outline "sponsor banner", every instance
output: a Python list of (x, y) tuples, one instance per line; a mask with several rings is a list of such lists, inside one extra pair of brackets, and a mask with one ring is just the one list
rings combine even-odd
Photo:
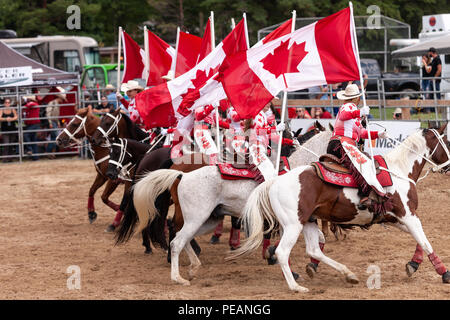
[(25, 66), (23, 67), (0, 68), (0, 87), (22, 86), (26, 85), (30, 85), (33, 83), (32, 74), (32, 66)]
[[(395, 121), (370, 121), (369, 128), (373, 131), (382, 131), (386, 128), (388, 135), (397, 141), (402, 142), (411, 134), (420, 128), (420, 121), (405, 121), (397, 120)], [(295, 132), (299, 129), (302, 128), (301, 134), (305, 134), (307, 130), (313, 126), (315, 121), (319, 121), (323, 127), (330, 125), (328, 124), (334, 125), (335, 119), (291, 119), (290, 124), (291, 130)], [(378, 139), (370, 141), (374, 155), (383, 155), (392, 150), (397, 144), (389, 139)], [(370, 152), (369, 140), (365, 140), (365, 151)]]

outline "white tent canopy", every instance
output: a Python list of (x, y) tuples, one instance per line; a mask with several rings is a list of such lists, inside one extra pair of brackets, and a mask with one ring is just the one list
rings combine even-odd
[(396, 50), (392, 52), (392, 56), (395, 58), (407, 57), (420, 56), (425, 53), (427, 53), (430, 48), (434, 47), (439, 54), (450, 54), (450, 35), (446, 35), (439, 37), (435, 38), (412, 45), (411, 46)]

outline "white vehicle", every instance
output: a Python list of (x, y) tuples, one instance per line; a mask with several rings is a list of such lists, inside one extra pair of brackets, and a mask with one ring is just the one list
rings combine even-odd
[(41, 63), (57, 69), (69, 72), (81, 72), (85, 64), (96, 64), (100, 63), (100, 59), (97, 41), (93, 38), (81, 36), (39, 36), (34, 38), (22, 38), (0, 39), (9, 46), (26, 56)]

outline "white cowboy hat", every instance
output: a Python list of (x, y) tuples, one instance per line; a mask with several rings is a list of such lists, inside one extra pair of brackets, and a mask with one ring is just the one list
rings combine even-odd
[(107, 84), (105, 87), (105, 89), (108, 89), (115, 90), (115, 89), (114, 85), (110, 84)]
[(175, 75), (174, 74), (173, 70), (169, 70), (167, 75), (162, 76), (162, 80), (163, 79), (170, 81), (173, 80)]
[(122, 85), (122, 90), (125, 92), (132, 90), (143, 90), (145, 89), (141, 86), (140, 85), (138, 81), (133, 80), (129, 80), (127, 83)]
[(58, 89), (60, 93), (58, 94), (56, 94), (56, 96), (62, 98), (60, 99), (66, 100), (66, 98), (65, 89), (61, 87), (57, 87), (57, 89)]
[(340, 100), (349, 100), (358, 97), (362, 95), (362, 93), (360, 93), (358, 86), (355, 84), (350, 84), (344, 89), (346, 90), (342, 90), (337, 93), (337, 98)]

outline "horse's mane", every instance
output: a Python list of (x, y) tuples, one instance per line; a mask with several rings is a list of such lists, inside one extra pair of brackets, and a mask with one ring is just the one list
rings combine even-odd
[(307, 142), (304, 142), (303, 146), (307, 148), (311, 146), (312, 145), (317, 144), (317, 141), (319, 141), (323, 139), (323, 137), (328, 135), (331, 137), (332, 132), (327, 128), (325, 131), (322, 131), (306, 141)]
[(410, 135), (400, 144), (392, 150), (385, 155), (385, 159), (390, 163), (396, 163), (399, 167), (403, 167), (408, 164), (408, 161), (404, 161), (407, 159), (411, 149), (419, 153), (421, 150), (425, 150), (426, 146), (426, 141), (423, 136), (424, 129), (419, 129), (418, 131)]
[(150, 135), (149, 134), (141, 129), (133, 122), (131, 120), (126, 114), (122, 114), (122, 118), (125, 120), (128, 133), (131, 139), (135, 140), (140, 141), (148, 137)]
[(316, 135), (315, 130), (312, 130), (308, 131), (304, 134), (299, 137), (295, 138), (299, 141), (300, 145), (301, 145), (310, 139), (315, 135)]

